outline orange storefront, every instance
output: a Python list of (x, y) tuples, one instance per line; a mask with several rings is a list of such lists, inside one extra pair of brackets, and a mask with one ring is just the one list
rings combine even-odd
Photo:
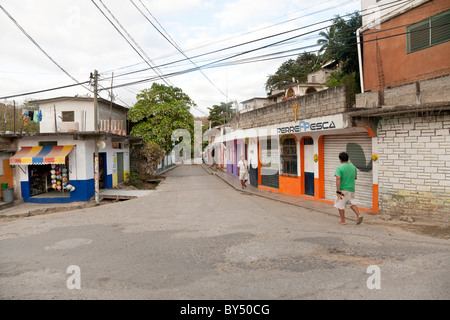
[[(250, 181), (259, 188), (271, 191), (333, 204), (335, 195), (335, 182), (334, 171), (339, 164), (338, 155), (341, 151), (349, 152), (351, 162), (356, 166), (358, 171), (357, 190), (356, 194), (359, 205), (362, 210), (374, 213), (378, 213), (378, 200), (377, 163), (372, 161), (372, 156), (376, 151), (377, 145), (372, 130), (362, 127), (349, 129), (344, 114), (313, 119), (294, 123), (286, 123), (264, 128), (258, 128), (259, 135), (257, 139), (253, 138), (250, 140), (257, 140), (257, 152), (258, 166), (257, 183)], [(246, 134), (244, 129), (240, 134), (244, 139)]]

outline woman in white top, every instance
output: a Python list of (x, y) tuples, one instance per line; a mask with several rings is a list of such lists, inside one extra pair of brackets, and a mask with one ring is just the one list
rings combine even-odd
[(249, 179), (248, 166), (245, 160), (244, 156), (241, 156), (241, 160), (239, 161), (237, 165), (239, 169), (239, 178), (241, 182), (242, 189), (243, 189), (247, 186), (245, 185), (248, 179)]

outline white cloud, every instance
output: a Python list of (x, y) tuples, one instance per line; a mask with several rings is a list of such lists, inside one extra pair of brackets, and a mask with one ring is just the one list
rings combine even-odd
[[(80, 81), (85, 81), (94, 69), (102, 72), (114, 69), (115, 83), (120, 84), (154, 76), (152, 70), (120, 78), (121, 73), (148, 67), (98, 10), (91, 1), (59, 0), (21, 0), (2, 0), (2, 5), (54, 60)], [(190, 57), (298, 27), (322, 18), (316, 15), (260, 30), (259, 29), (314, 11), (314, 4), (302, 1), (236, 0), (227, 1), (211, 0), (141, 0)], [(0, 10), (0, 45), (0, 96), (71, 84), (72, 80), (58, 69), (14, 24), (4, 13)], [(265, 96), (264, 85), (268, 75), (274, 73), (283, 60), (274, 60), (265, 62), (203, 70), (209, 79), (232, 100), (242, 101), (255, 96)], [(145, 19), (128, 0), (102, 0), (126, 29), (157, 65), (184, 59)], [(208, 106), (225, 101), (226, 97), (222, 94), (199, 72), (194, 72), (171, 78), (171, 82), (182, 89), (206, 112)], [(196, 59), (198, 66), (213, 61), (281, 39), (281, 37), (236, 48)], [(135, 102), (135, 93), (152, 85), (147, 83), (114, 90), (129, 106)], [(48, 92), (23, 98), (42, 98), (67, 94), (71, 95), (88, 93), (84, 88), (74, 88), (69, 90)], [(194, 67), (188, 60), (182, 63), (161, 68), (162, 72), (172, 72)], [(348, 5), (342, 13), (334, 0), (334, 10), (327, 12), (324, 16), (331, 18), (337, 13), (345, 14), (350, 11)], [(255, 52), (255, 55), (289, 49), (287, 45), (282, 47)], [(299, 40), (293, 47), (300, 47), (305, 43)], [(94, 1), (105, 11), (99, 0)], [(140, 0), (132, 0), (140, 7)], [(320, 7), (328, 5), (321, 0)], [(106, 86), (110, 84), (109, 80), (102, 83)], [(123, 68), (131, 65), (137, 65), (132, 68)], [(300, 9), (310, 7), (308, 11)]]

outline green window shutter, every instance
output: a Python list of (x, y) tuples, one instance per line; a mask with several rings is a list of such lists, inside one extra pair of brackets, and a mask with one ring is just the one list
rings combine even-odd
[(412, 52), (423, 49), (430, 46), (430, 34), (429, 19), (415, 24), (407, 28), (409, 44), (408, 51)]
[(450, 10), (441, 13), (431, 18), (431, 45), (438, 44), (450, 40)]

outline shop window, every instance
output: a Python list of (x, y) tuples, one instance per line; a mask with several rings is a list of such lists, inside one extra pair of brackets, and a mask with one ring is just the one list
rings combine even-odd
[(281, 166), (281, 174), (290, 175), (297, 175), (297, 145), (296, 141), (294, 137), (290, 136), (285, 136), (281, 138), (281, 152), (280, 156)]
[(48, 197), (69, 197), (71, 191), (74, 191), (73, 185), (72, 187), (69, 181), (68, 158), (66, 158), (66, 164), (57, 164), (29, 165), (29, 172), (30, 194), (31, 196)]
[(63, 111), (62, 114), (62, 121), (65, 122), (74, 122), (74, 111)]
[(262, 140), (260, 145), (261, 151), (261, 185), (277, 189), (279, 188), (279, 176), (280, 156), (278, 146), (278, 141), (269, 137), (267, 140)]
[(450, 40), (450, 30), (449, 26), (450, 20), (450, 9), (443, 12), (411, 25), (407, 27), (407, 52), (409, 53), (421, 50)]

